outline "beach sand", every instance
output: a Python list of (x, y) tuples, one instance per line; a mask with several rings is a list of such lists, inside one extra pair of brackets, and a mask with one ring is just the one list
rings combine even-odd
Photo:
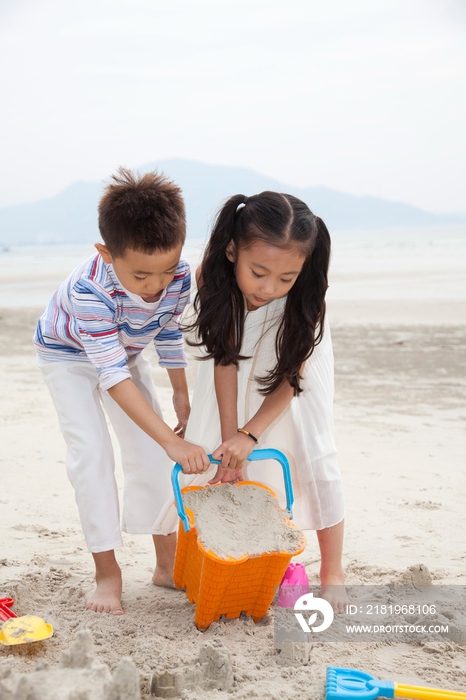
[[(18, 614), (38, 614), (55, 626), (53, 638), (36, 644), (0, 648), (0, 674), (32, 672), (38, 662), (56, 664), (81, 630), (90, 629), (94, 639), (97, 659), (114, 669), (122, 656), (130, 656), (138, 668), (142, 697), (148, 698), (152, 673), (196, 662), (202, 644), (221, 641), (231, 654), (234, 678), (230, 692), (215, 690), (187, 690), (183, 698), (323, 698), (326, 665), (360, 668), (380, 678), (466, 691), (466, 648), (450, 641), (424, 644), (355, 643), (313, 644), (308, 663), (287, 663), (274, 648), (273, 608), (258, 625), (248, 618), (214, 623), (205, 633), (193, 626), (193, 608), (183, 592), (155, 588), (151, 583), (154, 558), (150, 537), (124, 535), (125, 545), (118, 553), (124, 576), (124, 617), (98, 615), (84, 610), (85, 599), (93, 587), (91, 558), (85, 549), (71, 487), (64, 471), (65, 448), (48, 392), (35, 365), (31, 337), (40, 309), (0, 309), (0, 397), (1, 471), (0, 510), (1, 533), (0, 568), (1, 595), (14, 597)], [(340, 464), (343, 476), (347, 508), (344, 560), (349, 584), (385, 584), (401, 580), (408, 567), (423, 565), (431, 572), (433, 584), (466, 584), (464, 427), (466, 388), (466, 329), (451, 312), (446, 321), (442, 302), (421, 305), (424, 313), (392, 301), (357, 304), (342, 300), (329, 303), (336, 364), (335, 422)], [(149, 349), (155, 380), (168, 423), (175, 425), (167, 374), (156, 365), (154, 352)], [(319, 557), (315, 534), (307, 532), (307, 549), (297, 559), (305, 564), (312, 585), (318, 582)], [(196, 363), (191, 361), (188, 373), (191, 389), (195, 383)], [(394, 324), (398, 311), (402, 321)]]

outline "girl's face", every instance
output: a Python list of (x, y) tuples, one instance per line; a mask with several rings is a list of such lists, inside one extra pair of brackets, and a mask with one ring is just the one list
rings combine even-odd
[(246, 300), (247, 310), (252, 311), (286, 295), (294, 284), (302, 268), (306, 258), (298, 247), (293, 245), (286, 249), (276, 247), (259, 240), (246, 248), (237, 248), (232, 240), (228, 246), (226, 252), (227, 258), (235, 264), (235, 274), (237, 283)]

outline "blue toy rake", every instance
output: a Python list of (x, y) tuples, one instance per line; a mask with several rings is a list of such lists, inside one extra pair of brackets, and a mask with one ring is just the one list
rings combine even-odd
[(466, 700), (466, 693), (423, 687), (405, 685), (390, 681), (381, 681), (367, 673), (354, 669), (335, 667), (327, 667), (326, 694), (326, 700), (374, 700), (378, 698), (402, 698), (418, 700)]

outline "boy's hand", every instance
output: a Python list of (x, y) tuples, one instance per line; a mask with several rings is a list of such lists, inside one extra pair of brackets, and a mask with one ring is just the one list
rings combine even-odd
[(182, 439), (177, 439), (175, 443), (166, 448), (166, 452), (171, 459), (181, 465), (184, 474), (191, 474), (204, 473), (210, 466), (210, 461), (207, 454), (203, 448), (199, 446)]
[(175, 392), (173, 394), (173, 404), (176, 415), (178, 419), (178, 422), (173, 431), (180, 437), (183, 438), (185, 433), (186, 427), (190, 413), (190, 406), (188, 394), (184, 392)]
[(241, 433), (235, 433), (232, 437), (224, 441), (212, 454), (212, 458), (221, 460), (221, 464), (218, 467), (216, 475), (209, 483), (226, 482), (233, 482), (238, 480), (242, 480), (243, 476), (242, 468), (245, 461), (254, 448), (254, 444), (250, 437)]

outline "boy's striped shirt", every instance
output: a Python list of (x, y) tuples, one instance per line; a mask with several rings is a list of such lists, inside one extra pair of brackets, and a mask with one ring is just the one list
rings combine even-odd
[(168, 368), (179, 368), (187, 366), (180, 324), (181, 313), (189, 300), (190, 284), (190, 269), (187, 261), (181, 257), (172, 281), (164, 290), (159, 301), (154, 303), (145, 303), (141, 298), (131, 294), (124, 289), (115, 274), (112, 265), (106, 264), (99, 254), (87, 260), (72, 272), (55, 293), (39, 320), (34, 338), (39, 362), (70, 361), (92, 362), (97, 371), (101, 388), (106, 390), (123, 380), (131, 376), (126, 366), (128, 356), (141, 351), (153, 338), (160, 366)]

